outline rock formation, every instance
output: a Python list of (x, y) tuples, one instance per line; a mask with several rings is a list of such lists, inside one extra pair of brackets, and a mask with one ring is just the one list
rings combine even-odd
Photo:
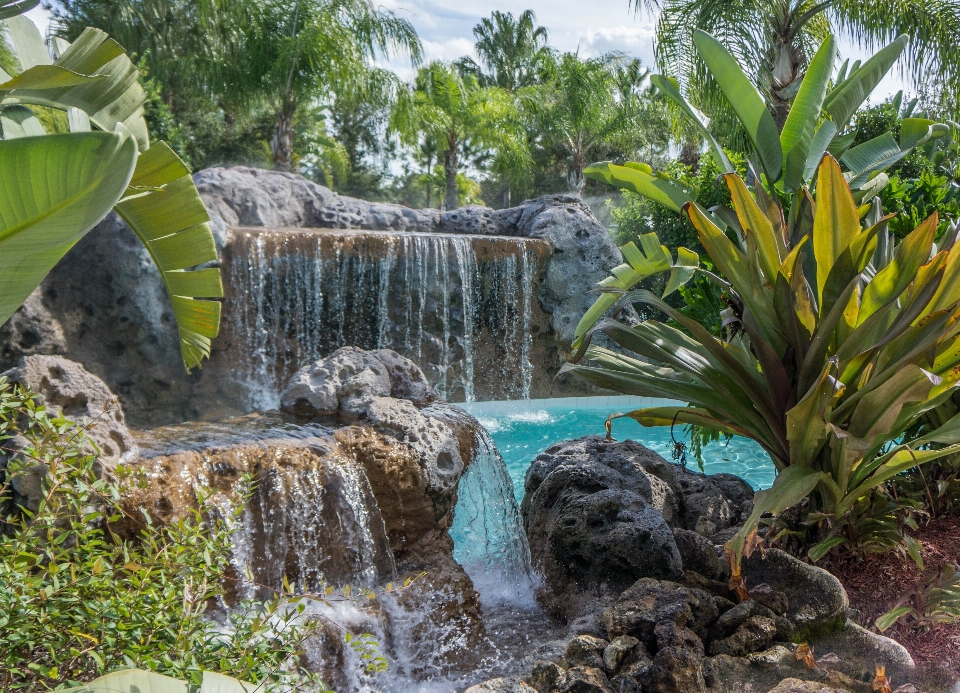
[[(389, 350), (366, 351), (350, 347), (339, 350), (326, 359), (304, 367), (289, 383), (284, 396), (284, 413), (254, 414), (215, 424), (182, 424), (138, 433), (143, 452), (137, 475), (150, 481), (127, 490), (124, 503), (132, 510), (147, 510), (155, 522), (168, 523), (196, 508), (198, 486), (211, 488), (214, 502), (227, 512), (238, 502), (239, 479), (247, 474), (257, 483), (239, 522), (238, 560), (251, 568), (255, 584), (277, 589), (285, 578), (309, 591), (347, 584), (370, 587), (413, 580), (410, 587), (357, 607), (385, 632), (383, 648), (410, 647), (420, 652), (409, 674), (421, 677), (461, 668), (483, 656), (485, 643), (478, 595), (462, 567), (454, 561), (450, 529), (459, 480), (475, 455), (477, 421), (440, 400), (416, 365)], [(317, 659), (327, 682), (345, 687), (340, 639), (332, 636), (324, 646), (328, 656)], [(438, 632), (456, 633), (456, 641), (441, 649), (435, 641)], [(131, 536), (138, 528), (129, 519), (116, 528)], [(402, 627), (381, 621), (402, 620)]]
[(633, 441), (617, 443), (595, 435), (553, 445), (534, 459), (526, 474), (522, 512), (534, 567), (543, 575), (542, 602), (553, 613), (564, 619), (574, 619), (597, 600), (621, 592), (641, 577), (679, 579), (683, 570), (683, 555), (701, 551), (703, 561), (712, 563), (704, 572), (723, 572), (712, 543), (705, 549), (697, 543), (695, 531), (683, 534), (679, 543), (674, 533), (707, 527), (717, 532), (739, 521), (753, 494), (747, 483), (730, 475), (706, 476), (666, 462), (662, 457)]
[[(96, 470), (100, 473), (112, 474), (118, 465), (134, 462), (138, 454), (137, 444), (126, 424), (124, 413), (115, 396), (102, 380), (84, 369), (81, 365), (58, 356), (29, 355), (21, 358), (17, 366), (0, 374), (10, 382), (29, 388), (37, 394), (39, 402), (45, 406), (51, 418), (62, 416), (84, 426), (87, 437), (97, 448), (90, 447), (89, 453), (97, 455)], [(46, 472), (46, 466), (38, 464), (13, 479), (12, 486), (14, 497), (10, 499), (14, 506), (20, 505), (35, 511), (41, 498), (41, 481)], [(0, 452), (0, 479), (10, 458), (28, 442), (18, 435), (12, 440), (3, 441), (3, 448)]]
[[(730, 571), (721, 546), (751, 510), (752, 490), (740, 479), (727, 475), (702, 475), (672, 464), (633, 441), (616, 442), (593, 436), (556, 444), (537, 457), (527, 471), (522, 511), (535, 567), (544, 579), (537, 598), (552, 612), (568, 622), (566, 637), (531, 654), (529, 673), (518, 679), (541, 693), (593, 692), (672, 693), (856, 693), (872, 691), (874, 667), (882, 664), (895, 683), (921, 686), (904, 690), (952, 691), (955, 682), (938, 671), (918, 670), (904, 647), (857, 625), (841, 583), (829, 573), (776, 549), (756, 552), (742, 563), (751, 598), (741, 602), (729, 588)], [(797, 643), (812, 647), (815, 663), (810, 667)]]
[[(521, 324), (519, 305), (496, 306), (489, 297), (475, 307), (479, 319), (474, 323), (479, 351), (495, 349), (502, 322), (509, 317), (530, 342), (525, 359), (532, 370), (532, 394), (545, 397), (568, 349), (576, 322), (595, 297), (587, 292), (621, 259), (606, 230), (579, 199), (563, 195), (546, 196), (503, 211), (473, 206), (448, 212), (418, 210), (343, 197), (293, 174), (239, 167), (204, 170), (194, 177), (209, 212), (222, 256), (222, 268), (227, 282), (223, 331), (205, 368), (188, 376), (183, 371), (171, 308), (155, 268), (133, 233), (112, 214), (73, 248), (24, 307), (0, 332), (0, 369), (12, 366), (24, 355), (57, 353), (83, 363), (121, 398), (130, 421), (139, 426), (154, 426), (189, 420), (214, 420), (251, 411), (251, 385), (236, 367), (267, 338), (280, 340), (277, 354), (298, 353), (294, 342), (344, 330), (344, 322), (371, 317), (377, 305), (360, 307), (344, 317), (324, 314), (325, 325), (305, 325), (300, 336), (292, 325), (267, 323), (269, 334), (257, 334), (256, 316), (279, 300), (273, 294), (256, 304), (238, 274), (248, 237), (230, 231), (236, 227), (255, 227), (302, 240), (317, 252), (315, 237), (343, 237), (329, 252), (350, 254), (358, 230), (370, 230), (370, 243), (382, 242), (388, 233), (413, 231), (452, 238), (477, 239), (472, 234), (488, 234), (492, 244), (527, 240), (535, 257), (528, 269), (531, 297), (529, 326)], [(434, 382), (449, 377), (451, 366), (464, 360), (463, 347), (440, 324), (427, 324), (419, 338), (423, 343), (410, 353)], [(490, 378), (475, 377), (484, 398), (520, 397), (494, 375), (501, 353), (477, 354), (477, 373), (488, 369)], [(297, 273), (291, 268), (275, 289), (314, 293), (279, 297), (283, 301), (323, 300), (317, 287), (292, 288), (282, 283)], [(479, 264), (495, 260), (503, 250), (472, 240)], [(460, 272), (459, 258), (432, 259), (431, 263), (443, 276)], [(280, 386), (302, 363), (284, 364), (275, 378)], [(433, 288), (423, 296), (429, 307), (445, 298)], [(390, 329), (399, 335), (407, 328), (392, 315)], [(314, 348), (311, 358), (326, 356), (337, 347)], [(450, 321), (461, 320), (458, 306), (449, 308)], [(560, 380), (555, 394), (564, 394), (565, 380)], [(375, 332), (364, 345), (378, 344)], [(343, 279), (362, 283), (362, 276)], [(260, 369), (278, 368), (273, 362)], [(500, 272), (510, 274), (509, 263)]]

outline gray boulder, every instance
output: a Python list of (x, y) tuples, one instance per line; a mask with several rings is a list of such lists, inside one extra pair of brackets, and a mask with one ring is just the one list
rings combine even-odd
[(682, 527), (707, 536), (743, 523), (753, 509), (753, 490), (744, 480), (734, 475), (723, 473), (708, 475), (680, 467), (677, 474), (683, 500)]
[(0, 374), (15, 382), (36, 391), (51, 414), (59, 415), (86, 426), (86, 434), (99, 448), (98, 462), (103, 470), (111, 473), (118, 464), (124, 464), (134, 461), (138, 454), (138, 447), (126, 424), (124, 413), (116, 397), (101, 379), (87, 371), (79, 364), (58, 356), (33, 355), (22, 358), (17, 367)]
[(724, 654), (732, 656), (743, 656), (747, 654), (764, 650), (773, 642), (777, 632), (776, 622), (772, 619), (762, 616), (752, 616), (743, 623), (739, 625), (732, 635), (726, 638), (714, 641), (711, 645), (711, 654), (716, 655)]
[(565, 686), (561, 689), (562, 693), (615, 693), (603, 671), (598, 668), (582, 666), (576, 666), (567, 670)]
[(684, 569), (704, 576), (709, 581), (726, 581), (730, 571), (713, 543), (694, 530), (708, 522), (712, 531), (738, 520), (752, 504), (752, 491), (746, 483), (730, 475), (706, 476), (669, 463), (658, 454), (633, 441), (615, 442), (596, 435), (556, 444), (536, 457), (526, 473), (521, 509), (535, 567), (544, 575), (543, 602), (553, 612), (570, 619), (584, 611), (583, 598), (588, 592), (599, 595), (616, 593), (642, 577), (679, 580)]
[(770, 549), (762, 553), (757, 552), (743, 562), (743, 574), (748, 586), (765, 584), (786, 596), (788, 606), (785, 615), (796, 630), (795, 638), (806, 638), (825, 633), (843, 626), (846, 622), (846, 616), (849, 603), (845, 590), (838, 579), (823, 569), (803, 562), (778, 549)]
[(282, 407), (286, 412), (302, 416), (318, 416), (335, 417), (344, 422), (367, 426), (406, 445), (420, 464), (420, 473), (428, 495), (452, 500), (459, 480), (466, 466), (457, 435), (449, 420), (453, 418), (459, 426), (479, 426), (465, 412), (442, 402), (417, 366), (411, 361), (390, 350), (364, 350), (353, 347), (345, 347), (334, 352), (331, 356), (304, 367), (297, 372), (282, 393)]
[(531, 687), (518, 678), (514, 677), (508, 677), (506, 678), (496, 678), (467, 688), (463, 693), (537, 693), (536, 689)]
[(364, 350), (354, 347), (343, 347), (326, 358), (303, 367), (291, 379), (281, 395), (281, 410), (303, 416), (339, 416), (343, 418), (359, 418), (366, 414), (371, 398), (382, 397), (405, 399), (423, 407), (440, 399), (421, 370), (411, 361), (388, 349)]
[(534, 566), (544, 577), (542, 601), (551, 611), (565, 618), (573, 618), (583, 612), (582, 602), (589, 594), (617, 594), (641, 577), (680, 578), (682, 566), (672, 533), (664, 516), (677, 517), (676, 482), (662, 458), (635, 443), (625, 444), (610, 443), (597, 435), (554, 445), (534, 460), (527, 473), (521, 510)]
[(654, 657), (650, 670), (651, 690), (655, 693), (706, 693), (706, 684), (703, 667), (703, 659), (695, 652), (688, 649), (675, 647), (660, 649)]
[(689, 588), (670, 581), (642, 578), (621, 594), (615, 603), (604, 611), (603, 617), (610, 639), (625, 635), (639, 639), (649, 650), (654, 651), (658, 646), (656, 630), (659, 624), (669, 623), (689, 628), (699, 636), (718, 618), (718, 610), (710, 595), (697, 589)]
[(43, 303), (41, 291), (37, 290), (30, 295), (19, 310), (5, 323), (0, 326), (0, 369), (12, 368), (23, 356), (56, 354), (61, 352), (67, 347), (62, 327), (50, 311)]

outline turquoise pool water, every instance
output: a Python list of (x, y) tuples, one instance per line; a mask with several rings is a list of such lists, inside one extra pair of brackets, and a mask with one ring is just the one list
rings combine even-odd
[[(478, 419), (491, 435), (505, 462), (514, 486), (514, 492), (518, 502), (522, 499), (524, 475), (531, 461), (541, 452), (556, 442), (588, 435), (605, 433), (604, 423), (610, 413), (630, 411), (641, 407), (677, 404), (666, 400), (626, 397), (590, 397), (460, 404)], [(713, 443), (704, 450), (704, 472), (709, 473), (727, 472), (741, 476), (756, 489), (770, 487), (774, 477), (774, 468), (767, 455), (752, 441), (735, 437), (728, 443)], [(613, 437), (618, 440), (633, 439), (654, 450), (670, 461), (673, 447), (669, 428), (644, 428), (629, 418), (613, 421)], [(684, 440), (684, 427), (679, 425), (673, 429), (677, 440)], [(687, 464), (696, 470), (696, 462), (688, 451)]]

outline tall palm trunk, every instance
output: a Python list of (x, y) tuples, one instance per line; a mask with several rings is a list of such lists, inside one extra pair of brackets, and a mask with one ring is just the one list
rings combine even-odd
[(281, 171), (293, 171), (292, 159), (294, 142), (293, 119), (292, 114), (280, 113), (278, 117), (276, 130), (271, 140), (271, 146), (274, 159), (275, 169)]
[(455, 145), (444, 152), (445, 193), (444, 206), (448, 210), (458, 209), (459, 203), (457, 185), (458, 156), (456, 146)]
[(804, 62), (801, 48), (795, 45), (790, 38), (782, 37), (776, 37), (770, 53), (769, 78), (770, 82), (768, 89), (771, 109), (778, 130), (782, 131), (794, 99), (798, 91), (804, 74), (803, 69)]
[(575, 149), (567, 166), (567, 175), (566, 175), (569, 191), (578, 197), (581, 193), (585, 183), (585, 179), (583, 173), (585, 166), (585, 152), (579, 149)]

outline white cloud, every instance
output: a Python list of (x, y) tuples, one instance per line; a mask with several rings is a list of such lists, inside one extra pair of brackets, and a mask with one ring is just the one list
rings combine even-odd
[(654, 28), (650, 25), (638, 26), (619, 25), (612, 27), (605, 27), (584, 32), (580, 39), (580, 54), (590, 58), (610, 52), (622, 52), (634, 57), (640, 58), (644, 64), (652, 68), (654, 64), (653, 51)]

